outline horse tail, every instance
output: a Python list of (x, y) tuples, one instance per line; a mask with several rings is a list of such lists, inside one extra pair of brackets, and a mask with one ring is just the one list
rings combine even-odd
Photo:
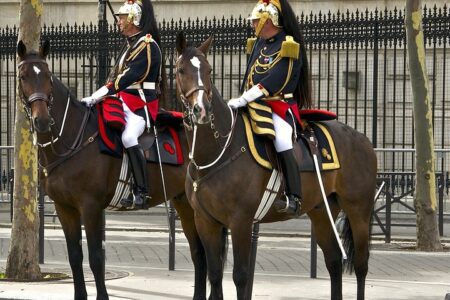
[(342, 227), (341, 236), (343, 244), (344, 249), (347, 255), (347, 259), (342, 261), (344, 262), (342, 264), (343, 268), (343, 272), (347, 272), (351, 274), (354, 270), (354, 266), (353, 262), (355, 251), (354, 243), (353, 234), (348, 217), (346, 216), (345, 216)]

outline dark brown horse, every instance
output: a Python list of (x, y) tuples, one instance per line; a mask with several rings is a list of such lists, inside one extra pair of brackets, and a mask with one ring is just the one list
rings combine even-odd
[[(251, 247), (252, 223), (271, 173), (257, 164), (250, 155), (245, 138), (243, 120), (230, 109), (212, 84), (210, 74), (212, 69), (206, 58), (212, 39), (208, 39), (199, 48), (187, 47), (185, 37), (180, 33), (177, 38), (177, 49), (179, 57), (176, 63), (177, 92), (185, 108), (185, 128), (188, 136), (192, 160), (186, 178), (186, 193), (195, 211), (195, 223), (206, 253), (209, 279), (211, 284), (211, 299), (223, 299), (222, 290), (224, 238), (228, 228), (231, 232), (234, 258), (233, 278), (237, 291), (237, 299), (251, 299), (251, 294), (247, 292), (250, 273), (249, 266)], [(341, 166), (338, 170), (322, 172), (322, 176), (327, 199), (334, 219), (342, 209), (346, 215), (345, 224), (346, 232), (343, 245), (347, 245), (348, 260), (342, 262), (342, 255), (330, 224), (320, 191), (318, 177), (312, 172), (301, 172), (301, 182), (303, 189), (303, 198), (302, 213), (307, 213), (311, 220), (319, 245), (322, 249), (331, 280), (331, 299), (342, 299), (342, 275), (343, 267), (354, 268), (357, 280), (357, 296), (359, 300), (364, 299), (366, 274), (368, 270), (370, 223), (376, 185), (376, 158), (371, 144), (367, 138), (346, 125), (336, 121), (324, 122), (334, 139)], [(272, 206), (261, 222), (271, 222), (285, 220), (287, 216), (276, 212)]]
[[(45, 60), (49, 50), (49, 42), (44, 43), (39, 52), (28, 52), (24, 44), (20, 41), (17, 49), (20, 62), (18, 66), (19, 89), (24, 107), (30, 120), (32, 129), (36, 135), (39, 148), (40, 162), (45, 171), (40, 173), (40, 179), (47, 195), (54, 201), (57, 213), (65, 235), (71, 269), (73, 274), (75, 299), (87, 299), (82, 263), (83, 257), (81, 242), (82, 237), (81, 224), (84, 224), (88, 245), (90, 266), (94, 275), (97, 289), (97, 299), (109, 299), (105, 284), (104, 263), (102, 252), (102, 213), (113, 197), (121, 169), (122, 160), (100, 153), (96, 135), (98, 129), (94, 111), (80, 103), (58, 79), (52, 75)], [(193, 220), (193, 211), (185, 197), (184, 187), (187, 164), (187, 140), (184, 132), (180, 127), (179, 134), (185, 162), (182, 166), (163, 165), (168, 199), (172, 199), (181, 220), (184, 231), (189, 243), (196, 272), (196, 288), (194, 297), (205, 298), (206, 288), (206, 273), (204, 253)], [(148, 164), (152, 190), (152, 206), (162, 203), (165, 198), (158, 164)]]

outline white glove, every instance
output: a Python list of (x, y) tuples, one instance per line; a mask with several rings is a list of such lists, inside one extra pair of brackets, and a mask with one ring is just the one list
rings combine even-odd
[(246, 98), (245, 100), (242, 96), (238, 98), (230, 99), (228, 102), (228, 106), (232, 108), (233, 109), (237, 109), (237, 108), (246, 106), (248, 102), (247, 102)]
[(87, 107), (90, 107), (96, 104), (98, 102), (91, 96), (87, 96), (89, 97), (85, 97), (80, 100), (80, 102), (84, 103)]
[(233, 109), (237, 109), (237, 108), (245, 106), (250, 102), (254, 101), (263, 97), (264, 95), (259, 84), (254, 86), (250, 89), (244, 92), (243, 95), (238, 98), (235, 98), (228, 101), (228, 105)]
[(86, 104), (86, 106), (90, 107), (103, 100), (103, 97), (107, 95), (109, 93), (109, 89), (105, 86), (102, 86), (102, 87), (93, 93), (92, 95), (81, 99), (80, 101)]

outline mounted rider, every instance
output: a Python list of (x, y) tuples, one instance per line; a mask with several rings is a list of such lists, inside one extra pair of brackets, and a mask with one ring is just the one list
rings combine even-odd
[(301, 184), (298, 165), (293, 150), (293, 125), (294, 118), (300, 121), (298, 109), (302, 107), (310, 107), (311, 103), (308, 64), (303, 38), (295, 15), (287, 0), (260, 0), (254, 8), (249, 18), (255, 31), (256, 37), (248, 40), (247, 45), (247, 51), (249, 58), (246, 73), (241, 87), (242, 95), (238, 98), (229, 100), (228, 105), (233, 108), (237, 108), (247, 106), (253, 123), (259, 127), (259, 131), (273, 139), (275, 148), (279, 158), (286, 185), (286, 198), (275, 201), (275, 206), (278, 211), (286, 213), (293, 217), (298, 216), (301, 209)]
[[(127, 0), (115, 14), (119, 17), (118, 25), (121, 32), (127, 39), (127, 46), (121, 54), (117, 65), (105, 85), (88, 97), (80, 100), (90, 106), (103, 100), (105, 96), (116, 95), (121, 99), (125, 115), (126, 124), (121, 136), (122, 142), (128, 155), (135, 183), (134, 196), (134, 208), (148, 209), (149, 194), (150, 190), (145, 157), (142, 149), (138, 142), (139, 136), (144, 132), (145, 128), (150, 129), (151, 124), (155, 121), (159, 104), (159, 99), (163, 87), (161, 76), (162, 53), (159, 46), (160, 38), (152, 6), (150, 0)], [(133, 199), (122, 199), (121, 204), (126, 207), (133, 206)]]

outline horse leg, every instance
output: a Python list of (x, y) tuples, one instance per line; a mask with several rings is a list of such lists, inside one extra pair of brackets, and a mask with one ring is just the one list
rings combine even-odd
[(207, 263), (208, 275), (211, 286), (211, 293), (209, 299), (212, 300), (223, 300), (223, 295), (222, 282), (223, 276), (224, 264), (226, 260), (227, 238), (228, 233), (226, 228), (214, 220), (201, 217), (197, 214), (195, 216), (195, 224), (205, 251)]
[[(308, 213), (317, 239), (317, 242), (323, 252), (326, 266), (330, 276), (331, 286), (331, 300), (342, 300), (342, 256), (326, 211), (324, 207), (314, 209)], [(333, 210), (330, 206), (331, 211), (333, 212)]]
[(188, 241), (195, 272), (195, 283), (193, 300), (202, 300), (206, 299), (206, 284), (207, 268), (205, 252), (196, 228), (194, 220), (194, 212), (187, 200), (185, 195), (177, 198), (172, 202), (179, 215), (183, 231)]
[(89, 263), (95, 279), (97, 294), (97, 300), (105, 300), (109, 299), (105, 284), (105, 275), (104, 271), (105, 267), (105, 261), (102, 244), (103, 244), (102, 235), (103, 218), (102, 216), (103, 210), (101, 207), (97, 207), (94, 201), (88, 201), (88, 203), (93, 203), (83, 211), (83, 218), (88, 246), (89, 256)]
[(237, 300), (245, 300), (246, 298), (247, 283), (249, 282), (249, 268), (251, 249), (252, 223), (245, 224), (240, 221), (238, 222), (231, 222), (231, 224), (236, 224), (236, 226), (232, 225), (230, 229), (231, 231), (233, 250), (234, 265), (233, 268), (233, 280), (235, 284), (237, 292)]
[(87, 293), (86, 289), (82, 263), (83, 259), (82, 244), (81, 223), (79, 211), (71, 207), (61, 205), (55, 202), (55, 208), (65, 236), (70, 265), (74, 282), (74, 300), (87, 300)]

